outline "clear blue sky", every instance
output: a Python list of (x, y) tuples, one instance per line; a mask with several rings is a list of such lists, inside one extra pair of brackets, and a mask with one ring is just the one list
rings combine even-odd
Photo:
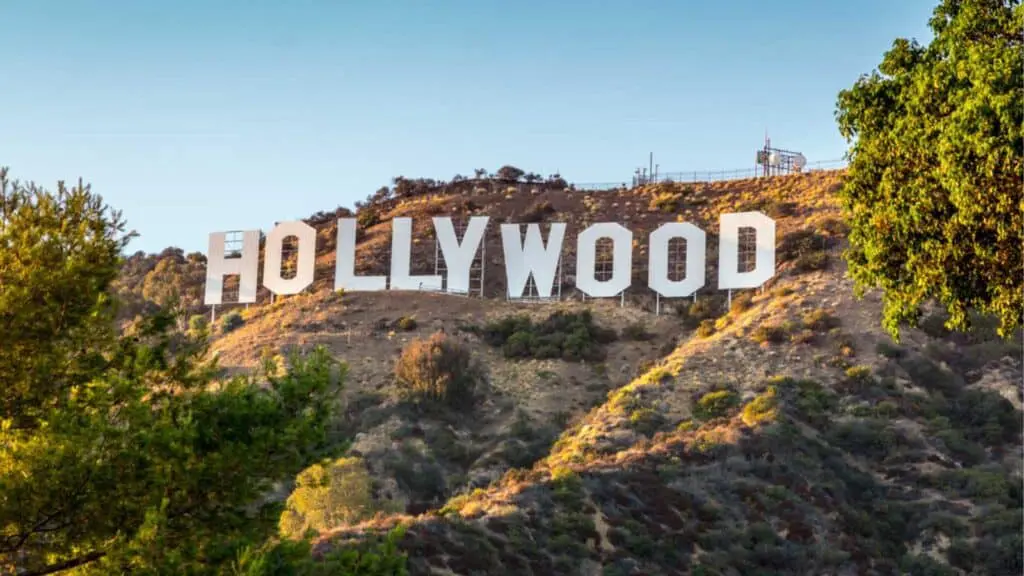
[(874, 68), (895, 37), (930, 38), (926, 23), (937, 0), (779, 1), (590, 0), (539, 1), (437, 0), (290, 1), (248, 0), (6, 0), (1, 8), (0, 165), (10, 166), (13, 176), (52, 187), (58, 179), (84, 178), (142, 234), (128, 250), (157, 251), (169, 245), (205, 252), (208, 232), (260, 228), (360, 200), (396, 176), (446, 178), (508, 163), (547, 175), (557, 170), (572, 182), (625, 182), (652, 150), (662, 171), (749, 168), (767, 128), (775, 146), (802, 151), (811, 161), (841, 158), (846, 148), (834, 125), (835, 94)]

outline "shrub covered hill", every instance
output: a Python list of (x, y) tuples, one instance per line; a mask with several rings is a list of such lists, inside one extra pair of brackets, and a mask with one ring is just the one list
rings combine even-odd
[[(358, 207), (360, 272), (387, 274), (391, 217), (414, 218), (413, 273), (434, 273), (434, 241), (429, 216), (491, 216), (486, 242), (485, 298), (405, 292), (339, 294), (333, 291), (334, 218), (347, 212), (319, 214), (308, 221), (319, 229), (316, 286), (305, 293), (237, 310), (219, 309), (212, 345), (226, 371), (249, 370), (265, 357), (323, 344), (349, 365), (334, 435), (348, 448), (341, 458), (314, 465), (269, 497), (288, 503), (280, 524), (284, 538), (314, 531), (316, 556), (405, 525), (397, 543), (411, 574), (492, 575), (1021, 574), (1021, 336), (1000, 340), (983, 318), (969, 335), (946, 330), (943, 315), (933, 311), (896, 343), (881, 329), (878, 293), (855, 299), (841, 254), (845, 229), (835, 194), (844, 172), (814, 173), (708, 184), (662, 184), (602, 192), (577, 191), (556, 183), (467, 182), (443, 187), (405, 180)], [(506, 303), (498, 222), (569, 222), (563, 259), (566, 264), (562, 302), (534, 305)], [(719, 213), (760, 210), (777, 220), (777, 275), (763, 290), (734, 293), (730, 307), (714, 286)], [(674, 219), (695, 223), (708, 233), (708, 284), (695, 301), (667, 301), (657, 316), (646, 283), (646, 236), (656, 225)], [(635, 279), (625, 301), (581, 300), (572, 287), (575, 233), (600, 220), (621, 222), (635, 232)], [(142, 308), (177, 292), (199, 313), (204, 258), (169, 250), (158, 256), (137, 255), (128, 261), (119, 289)]]

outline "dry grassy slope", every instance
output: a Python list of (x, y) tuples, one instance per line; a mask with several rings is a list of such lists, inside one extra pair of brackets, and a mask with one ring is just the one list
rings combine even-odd
[[(540, 308), (448, 295), (392, 292), (339, 295), (328, 292), (306, 294), (271, 306), (252, 307), (243, 314), (247, 321), (241, 328), (215, 339), (213, 346), (221, 366), (231, 372), (252, 369), (266, 352), (324, 345), (347, 363), (349, 370), (341, 400), (348, 410), (344, 423), (349, 433), (359, 432), (354, 449), (363, 454), (385, 484), (388, 496), (414, 511), (439, 502), (467, 483), (486, 484), (510, 467), (501, 453), (517, 423), (550, 428), (549, 443), (533, 444), (531, 461), (517, 451), (518, 462), (525, 465), (540, 457), (565, 421), (603, 401), (608, 392), (626, 384), (636, 375), (636, 367), (656, 359), (674, 343), (678, 323), (669, 317), (653, 318), (644, 312), (603, 301), (586, 306), (569, 302)], [(608, 346), (606, 360), (600, 364), (571, 363), (554, 360), (510, 362), (475, 337), (459, 332), (466, 325), (479, 325), (515, 313), (525, 313), (541, 320), (555, 308), (570, 311), (588, 308), (594, 311), (601, 325), (619, 327), (642, 321), (653, 338), (640, 342), (621, 340)], [(424, 420), (397, 399), (392, 378), (394, 363), (403, 346), (414, 338), (427, 336), (440, 329), (460, 339), (487, 369), (487, 381), (472, 419), (449, 419), (443, 413)], [(410, 439), (418, 435), (428, 439), (415, 459), (433, 475), (430, 485), (417, 480), (414, 472), (394, 468), (392, 460), (410, 460), (409, 443), (393, 442), (394, 438)], [(417, 327), (407, 331), (393, 326), (400, 317), (414, 318)], [(413, 427), (428, 428), (426, 432), (409, 430)]]

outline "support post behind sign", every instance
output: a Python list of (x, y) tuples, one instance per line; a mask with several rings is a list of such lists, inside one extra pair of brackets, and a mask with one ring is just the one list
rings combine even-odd
[(487, 265), (486, 254), (486, 235), (481, 242), (481, 256), (480, 285), (480, 297), (484, 299), (485, 281), (485, 273)]

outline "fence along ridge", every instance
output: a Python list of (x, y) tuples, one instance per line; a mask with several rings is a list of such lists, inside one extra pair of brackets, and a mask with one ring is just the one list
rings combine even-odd
[[(659, 173), (652, 177), (648, 177), (647, 183), (678, 182), (689, 182), (693, 183), (719, 181), (741, 180), (759, 176), (760, 167), (750, 168), (707, 170), (688, 170)], [(629, 188), (637, 183), (623, 182), (601, 182), (579, 183), (572, 183), (578, 190), (607, 190), (623, 188)], [(829, 160), (810, 162), (804, 168), (803, 173), (843, 168), (848, 165), (848, 161), (844, 159)]]

